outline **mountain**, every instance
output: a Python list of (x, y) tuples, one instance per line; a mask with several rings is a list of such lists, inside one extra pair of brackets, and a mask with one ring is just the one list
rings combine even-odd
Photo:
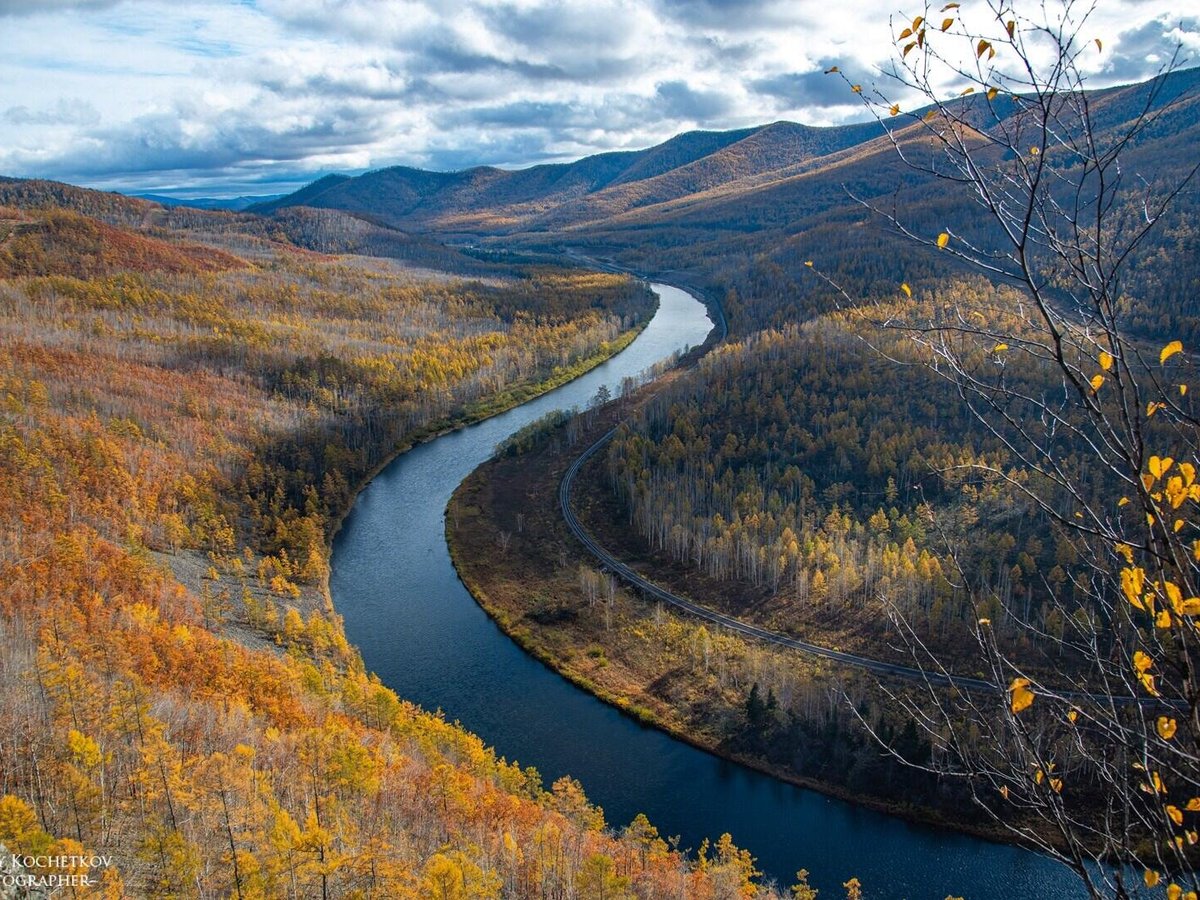
[(169, 207), (181, 206), (206, 210), (218, 210), (241, 211), (258, 204), (270, 202), (285, 195), (280, 194), (253, 196), (242, 196), (231, 198), (181, 198), (149, 193), (133, 194), (133, 196)]
[(811, 159), (880, 134), (882, 130), (876, 123), (823, 130), (784, 121), (756, 128), (725, 132), (698, 131), (682, 134), (647, 150), (613, 152), (591, 156), (569, 164), (546, 164), (519, 170), (478, 167), (458, 172), (435, 172), (400, 166), (373, 171), (353, 178), (331, 174), (292, 194), (250, 207), (253, 212), (266, 213), (294, 205), (341, 209), (394, 225), (485, 234), (572, 223), (684, 196)]
[[(888, 120), (889, 130), (877, 122), (818, 128), (784, 121), (730, 132), (689, 132), (646, 150), (600, 154), (567, 164), (541, 165), (513, 171), (482, 167), (456, 172), (433, 172), (405, 167), (382, 169), (355, 177), (329, 176), (293, 194), (252, 208), (264, 212), (297, 206), (334, 208), (409, 231), (432, 232), (551, 251), (566, 244), (648, 271), (672, 271), (724, 292), (735, 279), (747, 287), (752, 259), (782, 268), (787, 278), (772, 277), (772, 291), (785, 293), (801, 262), (820, 250), (835, 268), (852, 267), (863, 291), (895, 279), (882, 262), (900, 253), (898, 241), (879, 228), (863, 228), (873, 216), (860, 200), (900, 209), (915, 227), (941, 229), (952, 223), (964, 235), (985, 227), (968, 197), (908, 165), (896, 153), (896, 143), (929, 158), (926, 108)], [(1159, 116), (1168, 102), (1181, 98), (1147, 128), (1138, 146), (1125, 149), (1123, 164), (1156, 177), (1182, 173), (1191, 163), (1200, 133), (1200, 69), (1188, 69), (1149, 82), (1088, 92), (1087, 99), (1097, 141), (1102, 141), (1141, 115)], [(1011, 98), (989, 103), (978, 95), (962, 99), (977, 129), (997, 128), (1020, 113), (1021, 101)], [(757, 324), (770, 322), (774, 313), (761, 306)], [(1196, 201), (1190, 194), (1179, 201), (1184, 208)]]

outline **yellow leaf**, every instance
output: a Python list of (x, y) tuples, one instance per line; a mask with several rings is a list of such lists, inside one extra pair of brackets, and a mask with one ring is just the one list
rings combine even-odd
[(1063, 786), (1063, 780), (1060, 778), (1050, 778), (1050, 784), (1051, 788), (1057, 793), (1061, 793)]
[(1159, 736), (1164, 740), (1170, 740), (1175, 734), (1177, 730), (1177, 723), (1175, 719), (1165, 716), (1159, 716), (1156, 722), (1156, 730)]
[(902, 52), (902, 56), (906, 57), (911, 50), (916, 46), (916, 41), (907, 43)]
[(939, 248), (944, 248), (948, 245), (950, 238), (949, 234), (947, 232), (943, 232), (938, 235), (936, 243)]
[(1003, 785), (999, 788), (999, 792), (1003, 798), (1007, 800), (1009, 795), (1009, 788), (1005, 785)]
[(1178, 613), (1182, 613), (1182, 591), (1175, 583), (1167, 581), (1163, 584), (1163, 588), (1167, 596), (1168, 601), (1172, 609)]
[(803, 263), (808, 267), (813, 267), (813, 262), (810, 260)]
[(1102, 52), (1103, 46), (1101, 39), (1097, 38), (1093, 40), (1099, 52)]
[(913, 28), (905, 28), (899, 35), (897, 40), (902, 40), (913, 35)]
[(941, 12), (945, 12), (949, 10), (959, 8), (960, 4), (956, 2), (951, 2), (944, 5), (940, 10)]
[(1144, 689), (1152, 696), (1159, 696), (1159, 691), (1156, 689), (1154, 676), (1147, 673), (1143, 673), (1137, 677)]
[(899, 114), (901, 109), (899, 104), (893, 104), (889, 109), (889, 113), (891, 116), (895, 116)]
[(1167, 359), (1178, 353), (1182, 352), (1183, 346), (1180, 341), (1176, 340), (1171, 342), (1164, 347), (1160, 353), (1160, 364), (1165, 363)]
[(914, 32), (918, 30), (925, 21), (922, 16), (918, 16), (913, 20), (912, 27)]
[(1006, 29), (1009, 37), (1011, 40), (1014, 36), (1015, 30), (1016, 25), (1015, 20), (1010, 20), (1006, 25)]
[(1184, 526), (1185, 522), (1181, 519), (1177, 519), (1173, 524), (1173, 532), (1178, 533)]
[(851, 90), (855, 93), (861, 93), (862, 89), (861, 85), (856, 84), (851, 86)]
[(1009, 345), (1006, 343), (999, 343), (994, 346), (993, 351), (995, 353), (1006, 351), (1009, 349)]
[(965, 96), (970, 94), (974, 92), (975, 88), (973, 87), (968, 87), (960, 93), (960, 96)]
[[(1122, 569), (1121, 580), (1123, 593), (1130, 604), (1139, 609), (1144, 609), (1142, 598), (1145, 581), (1145, 572), (1141, 567), (1127, 568)], [(1143, 652), (1142, 657), (1149, 659)], [(1135, 655), (1135, 661), (1139, 656)]]
[(945, 32), (950, 28), (954, 21), (953, 17), (948, 17), (943, 20), (941, 27), (941, 31)]
[(1183, 819), (1183, 813), (1178, 807), (1169, 804), (1165, 806), (1165, 810), (1173, 823), (1177, 826), (1182, 825)]
[(1133, 656), (1133, 663), (1135, 672), (1142, 673), (1148, 670), (1154, 664), (1150, 656), (1141, 650), (1136, 650)]
[(1160, 629), (1166, 629), (1170, 628), (1171, 624), (1170, 612), (1164, 608), (1159, 611), (1155, 619), (1155, 626)]
[(1179, 464), (1179, 470), (1184, 480), (1184, 484), (1189, 487), (1195, 482), (1196, 474), (1196, 468), (1192, 463), (1184, 462)]
[(1040, 154), (1040, 150), (1036, 145), (1029, 150), (1031, 156), (1036, 156)]
[(1098, 391), (1106, 379), (1102, 374), (1095, 374), (1090, 380), (1090, 385), (1093, 391)]
[(1151, 888), (1155, 887), (1159, 883), (1160, 879), (1159, 873), (1153, 870), (1147, 869), (1144, 873), (1143, 879), (1146, 887)]
[(840, 72), (840, 68), (836, 65), (829, 68), (829, 69), (825, 70), (825, 74), (829, 74), (836, 73)]
[(1099, 355), (1099, 364), (1104, 371), (1110, 371), (1113, 361), (1113, 357), (1108, 351), (1101, 351)]
[(1075, 723), (1078, 717), (1078, 714), (1076, 710), (1073, 709), (1068, 712), (1067, 717), (1068, 721), (1073, 724)]
[(1160, 401), (1152, 401), (1147, 403), (1146, 414), (1148, 418), (1153, 416), (1158, 410), (1165, 408), (1166, 404)]
[(981, 39), (977, 45), (976, 52), (977, 58), (980, 58), (991, 46), (987, 40)]
[(1169, 470), (1174, 461), (1172, 457), (1159, 457), (1153, 454), (1149, 460), (1148, 467), (1149, 471), (1156, 479), (1159, 478)]
[(987, 100), (991, 101), (995, 99), (999, 92), (997, 87), (993, 87), (988, 90), (987, 95)]
[(1191, 798), (1186, 805), (1186, 809), (1189, 811), (1200, 811), (1200, 797)]
[(1130, 502), (1128, 497), (1122, 497), (1118, 502), (1117, 506), (1122, 507), (1126, 505)]
[(902, 292), (908, 297), (911, 298), (912, 296), (912, 291), (910, 287), (907, 283), (902, 283), (900, 287)]
[(1186, 395), (1188, 387), (1186, 384), (1180, 384), (1178, 387), (1181, 396)]
[(1015, 678), (1012, 682), (1009, 689), (1011, 696), (1011, 709), (1014, 714), (1018, 714), (1031, 705), (1036, 695), (1029, 688), (1030, 680), (1025, 678)]
[(1168, 886), (1166, 894), (1167, 900), (1181, 900), (1183, 892), (1181, 887), (1177, 884), (1172, 883)]
[(981, 626), (988, 626), (991, 624), (991, 620), (985, 617), (978, 619), (978, 624)]

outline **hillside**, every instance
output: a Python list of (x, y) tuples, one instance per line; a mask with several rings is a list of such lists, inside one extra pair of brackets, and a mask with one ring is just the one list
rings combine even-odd
[(53, 275), (73, 275), (86, 278), (124, 271), (191, 273), (212, 272), (245, 267), (247, 263), (229, 253), (188, 241), (172, 242), (112, 226), (93, 218), (65, 210), (53, 210), (40, 215), (32, 215), (21, 210), (0, 206), (0, 278)]
[[(752, 861), (725, 838), (691, 861), (669, 846), (643, 817), (615, 831), (570, 778), (548, 786), (461, 729), (399, 698), (365, 671), (327, 600), (328, 539), (355, 486), (390, 453), (430, 432), (484, 415), (597, 362), (650, 312), (649, 295), (629, 278), (561, 269), (491, 265), (486, 281), (401, 266), (391, 260), (307, 250), (287, 240), (288, 220), (184, 210), (48, 183), (7, 181), (2, 186), (0, 310), (0, 728), (10, 737), (0, 758), (0, 840), (8, 854), (112, 856), (111, 864), (71, 870), (92, 880), (79, 896), (343, 896), (415, 898), (628, 891), (649, 897), (708, 895), (717, 884), (750, 884)], [(300, 214), (312, 236), (373, 235), (338, 215)], [(63, 869), (34, 865), (28, 876), (62, 875)]]
[[(833, 296), (803, 272), (803, 261), (822, 257), (826, 270), (852, 292), (868, 296), (892, 290), (900, 278), (887, 259), (905, 258), (905, 280), (934, 277), (932, 261), (882, 224), (859, 200), (902, 211), (910, 228), (935, 234), (951, 222), (965, 238), (985, 244), (996, 239), (969, 199), (904, 164), (878, 122), (822, 128), (779, 122), (752, 129), (722, 133), (692, 132), (639, 152), (595, 155), (570, 164), (537, 166), (514, 172), (485, 167), (451, 174), (403, 168), (386, 169), (352, 178), (331, 176), (260, 208), (271, 211), (297, 205), (344, 209), (394, 226), (546, 250), (572, 246), (642, 271), (675, 272), (729, 299), (729, 317), (735, 333), (802, 319), (830, 308)], [(1161, 179), (1179, 174), (1194, 157), (1190, 149), (1200, 138), (1200, 68), (1170, 74), (1150, 105), (1151, 113), (1182, 97), (1145, 132), (1142, 143), (1126, 152), (1130, 169)], [(1097, 90), (1089, 95), (1090, 113), (1101, 142), (1143, 112), (1150, 83)], [(963, 100), (969, 118), (982, 128), (1016, 114), (1018, 105), (1002, 98), (992, 105), (974, 96)], [(888, 120), (895, 140), (921, 154), (926, 108)], [(1198, 204), (1194, 191), (1180, 197), (1174, 233), (1184, 247), (1191, 247), (1191, 210)], [(1184, 273), (1183, 284), (1194, 284), (1195, 274)]]

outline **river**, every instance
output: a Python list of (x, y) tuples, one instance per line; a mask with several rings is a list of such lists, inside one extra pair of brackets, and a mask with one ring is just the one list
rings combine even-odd
[(904, 821), (798, 788), (711, 755), (640, 724), (574, 686), (525, 653), (486, 616), (456, 576), (444, 538), (444, 509), (455, 488), (507, 436), (550, 410), (586, 405), (602, 383), (615, 393), (623, 377), (637, 374), (681, 347), (701, 344), (712, 327), (702, 304), (680, 289), (654, 284), (661, 305), (653, 320), (627, 349), (579, 379), (501, 415), (418, 446), (396, 458), (359, 495), (333, 545), (331, 588), (335, 608), (344, 617), (347, 636), (360, 650), (367, 666), (398, 694), (428, 709), (441, 709), (510, 760), (538, 767), (547, 785), (565, 773), (577, 777), (611, 824), (621, 826), (643, 811), (664, 835), (680, 835), (685, 849), (726, 832), (756, 857), (760, 868), (786, 886), (803, 866), (826, 900), (844, 896), (841, 883), (858, 876), (868, 898), (942, 898), (961, 895), (971, 900), (1022, 900), (1084, 896), (1068, 870), (1034, 853)]

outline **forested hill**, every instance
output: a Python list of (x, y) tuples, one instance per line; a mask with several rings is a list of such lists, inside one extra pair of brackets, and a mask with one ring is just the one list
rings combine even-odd
[[(287, 210), (271, 217), (181, 209), (52, 182), (0, 179), (0, 734), (0, 841), (18, 879), (64, 874), (45, 860), (111, 858), (104, 868), (70, 870), (91, 897), (269, 897), (600, 896), (713, 896), (719, 884), (753, 893), (753, 860), (724, 837), (689, 859), (669, 846), (643, 816), (616, 832), (569, 777), (545, 786), (536, 772), (501, 759), (478, 738), (398, 697), (364, 669), (327, 600), (328, 540), (356, 485), (398, 448), (455, 424), (477, 419), (578, 373), (613, 352), (652, 311), (653, 297), (631, 277), (540, 265), (488, 263), (334, 210)], [(420, 267), (350, 251), (422, 259)]]
[[(878, 164), (877, 156), (887, 145), (883, 126), (876, 122), (817, 128), (781, 120), (761, 127), (724, 132), (691, 131), (644, 150), (598, 154), (567, 164), (544, 164), (514, 171), (485, 166), (454, 172), (438, 172), (400, 166), (377, 170), (355, 177), (328, 175), (296, 192), (253, 207), (259, 213), (295, 206), (343, 209), (398, 226), (486, 234), (572, 229), (582, 226), (641, 224), (667, 217), (717, 223), (730, 220), (729, 205), (771, 206), (779, 197), (776, 187), (785, 194), (805, 192), (813, 179), (840, 182), (866, 158)], [(1091, 100), (1096, 127), (1102, 132), (1121, 125), (1139, 112), (1145, 93), (1144, 84), (1097, 90)], [(1187, 137), (1197, 126), (1196, 97), (1172, 114), (1171, 122), (1150, 136), (1150, 152), (1160, 143), (1174, 155), (1189, 145)], [(1200, 68), (1173, 73), (1160, 99), (1165, 102), (1200, 87)], [(980, 121), (1009, 115), (1013, 107), (1002, 99), (987, 110), (980, 104)], [(892, 118), (887, 124), (894, 130), (923, 119), (925, 108)], [(889, 166), (874, 180), (876, 189), (890, 186), (894, 174)], [(752, 214), (745, 221), (759, 223)]]
[(819, 129), (787, 122), (778, 122), (758, 128), (726, 132), (689, 132), (642, 151), (604, 153), (569, 164), (550, 164), (512, 171), (485, 166), (448, 174), (396, 166), (355, 177), (327, 176), (293, 194), (253, 208), (262, 212), (298, 205), (344, 209), (398, 225), (490, 233), (565, 227), (700, 193), (721, 186), (780, 172), (878, 136), (883, 130), (876, 124)]
[[(332, 175), (255, 210), (269, 212), (299, 206), (339, 209), (390, 226), (550, 250), (567, 244), (646, 272), (671, 273), (705, 286), (724, 299), (735, 334), (806, 318), (829, 309), (833, 298), (803, 272), (803, 261), (814, 258), (854, 294), (869, 296), (896, 289), (899, 259), (904, 261), (903, 279), (913, 283), (944, 275), (945, 258), (937, 265), (881, 224), (859, 200), (902, 211), (908, 226), (935, 234), (952, 225), (956, 233), (985, 244), (990, 239), (971, 199), (905, 165), (894, 151), (893, 139), (925, 156), (925, 110), (919, 109), (889, 119), (890, 137), (879, 122), (820, 128), (782, 122), (740, 131), (687, 133), (643, 151), (600, 154), (573, 163), (507, 171), (487, 166), (449, 174), (394, 166), (352, 178)], [(1088, 98), (1093, 125), (1101, 142), (1141, 113), (1155, 85), (1154, 107), (1178, 100), (1122, 159), (1131, 174), (1168, 178), (1189, 166), (1200, 134), (1200, 68), (1173, 72), (1162, 85), (1150, 82), (1095, 91)], [(1190, 223), (1195, 194), (1180, 198), (1178, 219), (1163, 230), (1178, 258), (1190, 259), (1195, 240)], [(1012, 114), (1020, 104), (1002, 96), (993, 103), (977, 96), (963, 99), (982, 128)], [(1176, 281), (1182, 301), (1197, 284), (1196, 276), (1184, 271)], [(1130, 302), (1146, 291), (1139, 285)]]

